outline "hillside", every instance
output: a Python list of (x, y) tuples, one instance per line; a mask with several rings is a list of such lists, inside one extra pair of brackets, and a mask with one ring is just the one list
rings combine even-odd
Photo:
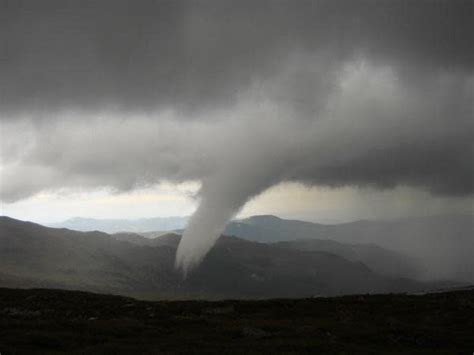
[[(367, 244), (374, 245), (385, 249), (400, 255), (400, 261), (404, 258), (417, 270), (417, 275), (426, 280), (434, 280), (447, 279), (470, 283), (474, 282), (474, 221), (474, 217), (470, 215), (444, 215), (430, 217), (408, 218), (386, 221), (358, 221), (344, 224), (328, 225), (292, 220), (287, 220), (272, 216), (256, 216), (230, 223), (227, 228), (225, 233), (249, 240), (269, 243), (285, 241), (298, 241), (312, 239), (332, 241), (363, 249), (360, 245)], [(368, 264), (368, 259), (360, 260)], [(339, 244), (336, 249), (341, 249)], [(327, 243), (326, 247), (331, 246)]]
[(246, 241), (233, 237), (222, 237), (197, 269), (185, 279), (174, 267), (175, 252), (180, 236), (171, 234), (158, 238), (155, 245), (137, 245), (128, 241), (118, 240), (107, 234), (99, 232), (80, 232), (63, 229), (54, 229), (5, 217), (0, 217), (0, 285), (10, 287), (40, 287), (74, 289), (118, 294), (150, 299), (177, 298), (242, 298), (305, 297), (317, 295), (335, 295), (356, 293), (407, 292), (436, 288), (440, 284), (427, 284), (399, 278), (391, 278), (379, 275), (360, 262), (351, 261), (330, 253), (315, 251), (305, 251)]
[(398, 295), (348, 296), (336, 298), (321, 298), (290, 300), (204, 302), (200, 301), (172, 302), (148, 302), (122, 297), (78, 292), (42, 289), (22, 290), (0, 288), (0, 350), (6, 354), (136, 354), (177, 353), (261, 354), (266, 353), (305, 354), (315, 353), (332, 354), (470, 354), (474, 348), (474, 290), (430, 294), (420, 296)]
[(420, 270), (417, 265), (416, 259), (410, 258), (400, 253), (389, 250), (378, 246), (374, 244), (352, 244), (336, 242), (331, 240), (313, 239), (307, 239), (305, 240), (300, 240), (274, 243), (274, 245), (279, 247), (299, 250), (304, 251), (319, 251), (326, 252), (340, 256), (348, 260), (362, 262), (371, 269), (383, 275), (394, 277), (417, 278), (420, 276)]

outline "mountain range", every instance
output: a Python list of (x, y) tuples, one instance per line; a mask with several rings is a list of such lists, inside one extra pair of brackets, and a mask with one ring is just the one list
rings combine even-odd
[[(273, 243), (286, 242), (285, 246), (298, 249), (326, 251), (354, 261), (361, 261), (378, 272), (388, 276), (413, 278), (425, 280), (454, 280), (474, 284), (474, 215), (445, 215), (425, 217), (415, 217), (375, 221), (363, 220), (347, 223), (329, 225), (295, 220), (282, 219), (271, 215), (262, 215), (234, 221), (228, 224), (224, 234), (262, 243)], [(148, 238), (154, 238), (169, 231), (182, 232), (188, 217), (166, 217), (134, 220), (103, 220), (74, 218), (53, 226), (78, 230), (97, 230), (110, 233), (125, 232), (138, 233)], [(138, 243), (147, 243), (139, 238)]]
[(361, 261), (329, 252), (300, 247), (296, 244), (287, 245), (283, 243), (269, 244), (223, 236), (199, 266), (186, 278), (174, 268), (175, 251), (181, 237), (176, 234), (167, 234), (151, 240), (130, 232), (112, 235), (101, 232), (83, 232), (45, 227), (37, 224), (15, 220), (7, 217), (0, 217), (0, 287), (32, 287), (73, 289), (132, 296), (149, 299), (228, 298), (258, 298), (327, 296), (360, 293), (413, 292), (438, 288), (448, 284), (419, 282), (407, 278), (388, 276), (372, 269)]

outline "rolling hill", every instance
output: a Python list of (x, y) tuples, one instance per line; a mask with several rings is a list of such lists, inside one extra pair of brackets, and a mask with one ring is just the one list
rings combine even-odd
[[(440, 216), (413, 218), (408, 218), (386, 221), (362, 221), (333, 225), (328, 225), (292, 220), (287, 220), (272, 216), (256, 216), (230, 223), (225, 231), (226, 235), (233, 235), (244, 239), (268, 243), (298, 241), (296, 245), (299, 249), (305, 244), (303, 240), (321, 240), (317, 242), (312, 242), (310, 249), (314, 250), (318, 244), (324, 250), (329, 250), (343, 256), (351, 254), (351, 250), (341, 251), (342, 243), (351, 249), (358, 248), (365, 254), (376, 246), (397, 254), (406, 260), (417, 270), (417, 275), (425, 280), (437, 280), (441, 279), (456, 280), (463, 282), (474, 283), (474, 217), (470, 215), (444, 215)], [(370, 263), (368, 257), (360, 260)], [(329, 240), (340, 244), (329, 243)], [(360, 246), (365, 244), (373, 246)], [(379, 251), (374, 254), (379, 256)]]
[(285, 297), (308, 297), (316, 295), (335, 295), (357, 293), (411, 292), (435, 288), (440, 284), (428, 284), (400, 278), (391, 278), (379, 275), (360, 262), (351, 261), (327, 252), (301, 250), (248, 241), (233, 237), (221, 237), (216, 245), (198, 268), (185, 279), (174, 267), (175, 250), (180, 237), (172, 234), (158, 238), (155, 246), (137, 244), (129, 241), (119, 240), (110, 235), (99, 232), (83, 232), (50, 228), (27, 222), (23, 222), (6, 217), (0, 217), (0, 286), (11, 287), (40, 287), (74, 289), (117, 294), (150, 299), (189, 298), (262, 298)]

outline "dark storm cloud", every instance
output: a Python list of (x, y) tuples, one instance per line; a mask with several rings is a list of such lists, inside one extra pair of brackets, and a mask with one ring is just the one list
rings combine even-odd
[(472, 47), (472, 1), (147, 1), (37, 1), (1, 0), (0, 5), (0, 78), (0, 107), (8, 118), (18, 111), (38, 110), (47, 112), (65, 107), (92, 110), (108, 107), (131, 111), (148, 111), (167, 105), (193, 110), (231, 104), (236, 100), (236, 95), (253, 82), (267, 78), (278, 72), (288, 53), (299, 49), (329, 56), (333, 65), (359, 55), (397, 67), (408, 76), (417, 78), (440, 70), (455, 71), (471, 70), (474, 61)]
[(0, 93), (1, 143), (0, 198), (11, 202), (48, 189), (110, 187), (120, 192), (165, 180), (176, 182), (199, 179), (201, 204), (184, 235), (176, 262), (186, 270), (199, 262), (233, 215), (252, 197), (283, 180), (330, 186), (371, 186), (378, 189), (406, 185), (440, 194), (467, 196), (474, 192), (472, 155), (474, 67), (472, 1), (54, 1), (0, 1)]

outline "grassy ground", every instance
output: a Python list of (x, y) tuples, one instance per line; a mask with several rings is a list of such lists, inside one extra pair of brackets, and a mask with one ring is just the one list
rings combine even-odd
[(460, 291), (419, 296), (399, 295), (380, 295), (290, 300), (205, 302), (201, 301), (146, 302), (122, 297), (71, 291), (0, 289), (0, 355), (31, 353), (107, 354), (204, 353), (276, 353), (299, 354), (303, 353), (378, 354), (382, 353), (395, 354), (419, 353), (424, 354), (472, 354), (474, 350), (474, 291)]

